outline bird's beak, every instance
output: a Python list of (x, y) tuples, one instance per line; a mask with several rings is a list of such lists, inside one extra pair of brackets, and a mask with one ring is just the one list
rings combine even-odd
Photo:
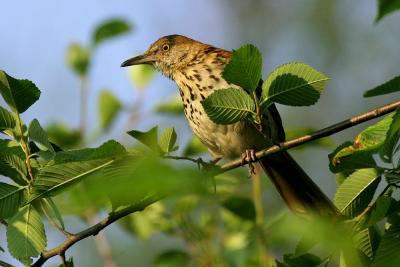
[(151, 64), (155, 61), (155, 57), (153, 55), (149, 55), (143, 54), (129, 59), (125, 61), (121, 64), (121, 67), (131, 66), (134, 65), (147, 64)]

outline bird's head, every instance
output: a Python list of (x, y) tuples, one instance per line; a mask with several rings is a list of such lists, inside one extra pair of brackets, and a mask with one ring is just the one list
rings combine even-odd
[(184, 68), (192, 61), (199, 51), (207, 45), (193, 40), (184, 36), (178, 35), (169, 35), (159, 39), (151, 45), (147, 51), (143, 54), (129, 59), (125, 61), (121, 64), (121, 67), (132, 66), (130, 65), (148, 64), (153, 65), (158, 70), (168, 77), (173, 78), (176, 71)]

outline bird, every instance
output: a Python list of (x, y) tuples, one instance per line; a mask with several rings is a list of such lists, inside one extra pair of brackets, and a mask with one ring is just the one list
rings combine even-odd
[[(226, 65), (230, 62), (233, 52), (197, 41), (185, 36), (175, 34), (162, 37), (153, 43), (144, 54), (133, 57), (123, 62), (120, 67), (144, 64), (150, 65), (177, 84), (182, 101), (185, 115), (193, 132), (208, 149), (212, 157), (216, 162), (220, 159), (231, 159), (241, 157), (243, 154), (254, 157), (254, 153), (247, 153), (251, 151), (257, 151), (279, 143), (285, 141), (285, 134), (279, 113), (275, 105), (271, 105), (263, 114), (263, 123), (265, 129), (261, 132), (253, 123), (245, 120), (226, 125), (213, 122), (207, 115), (202, 105), (202, 101), (217, 90), (231, 88), (244, 89), (225, 80), (222, 74)], [(264, 170), (289, 208), (295, 213), (306, 216), (310, 215), (329, 216), (338, 214), (337, 208), (290, 155), (287, 151), (281, 151), (257, 160)], [(256, 91), (260, 94), (262, 82), (261, 80)]]

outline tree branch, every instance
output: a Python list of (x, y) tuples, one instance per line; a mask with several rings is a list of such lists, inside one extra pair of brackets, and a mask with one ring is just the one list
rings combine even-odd
[[(329, 136), (333, 134), (362, 123), (384, 115), (389, 113), (395, 110), (400, 107), (400, 100), (393, 102), (365, 113), (360, 114), (356, 116), (343, 121), (332, 125), (322, 129), (310, 134), (302, 136), (298, 138), (283, 142), (277, 145), (275, 145), (257, 152), (255, 157), (258, 159), (264, 158), (269, 155), (280, 151), (299, 146), (306, 143), (325, 137)], [(220, 174), (227, 171), (249, 163), (248, 161), (243, 161), (243, 159), (236, 159), (221, 166)]]
[(42, 266), (48, 259), (53, 257), (57, 255), (65, 255), (65, 252), (73, 245), (81, 240), (91, 236), (95, 236), (102, 230), (109, 225), (118, 220), (134, 212), (141, 211), (151, 204), (159, 200), (160, 198), (156, 196), (151, 196), (144, 199), (140, 202), (113, 212), (109, 213), (109, 215), (105, 218), (96, 224), (78, 233), (74, 234), (58, 246), (54, 248), (47, 251), (42, 252), (40, 258), (32, 265), (33, 267)]

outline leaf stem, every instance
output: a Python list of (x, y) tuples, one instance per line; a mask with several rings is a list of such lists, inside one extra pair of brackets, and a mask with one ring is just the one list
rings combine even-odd
[(17, 111), (16, 113), (17, 117), (18, 131), (19, 129), (20, 139), (20, 143), (25, 155), (25, 163), (27, 167), (29, 176), (29, 190), (31, 190), (31, 185), (34, 179), (31, 163), (30, 165), (30, 152), (29, 148), (27, 144), (27, 140), (25, 138), (23, 131), (23, 127), (19, 112)]

